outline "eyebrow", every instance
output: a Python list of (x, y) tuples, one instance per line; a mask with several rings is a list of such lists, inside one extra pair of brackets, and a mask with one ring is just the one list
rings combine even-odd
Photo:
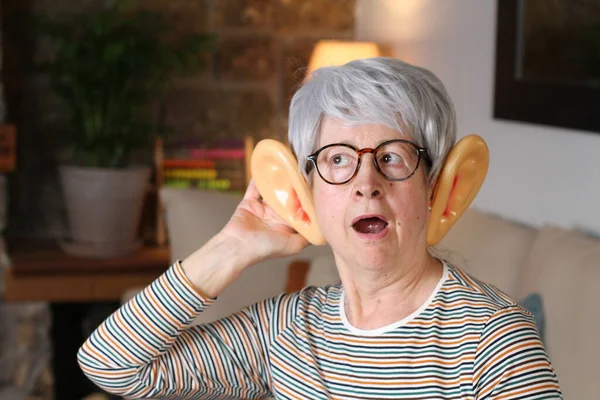
[[(342, 140), (344, 141), (334, 142), (328, 143), (321, 146), (322, 147), (324, 147), (333, 144), (343, 144), (348, 145), (356, 149), (361, 149), (356, 145), (352, 143), (351, 143), (347, 140)], [(387, 141), (394, 140), (408, 140), (410, 139), (400, 138), (393, 138), (391, 139), (385, 139), (380, 141), (379, 143), (372, 147), (370, 147), (374, 149), (383, 143)]]
[(320, 146), (319, 148), (322, 148), (331, 145), (340, 144), (347, 145), (355, 149), (360, 149), (354, 144), (353, 144), (346, 140), (342, 141), (339, 141), (327, 143)]

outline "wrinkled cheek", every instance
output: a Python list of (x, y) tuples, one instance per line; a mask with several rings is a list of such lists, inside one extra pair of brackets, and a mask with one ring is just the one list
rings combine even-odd
[(425, 206), (419, 205), (413, 209), (412, 219), (413, 219), (412, 223), (413, 229), (413, 234), (420, 234), (418, 235), (426, 234), (426, 232), (429, 220), (428, 206), (426, 204)]
[(407, 190), (396, 194), (397, 195), (390, 199), (390, 204), (393, 209), (396, 216), (396, 227), (403, 240), (410, 240), (410, 238), (420, 236), (427, 226), (428, 222), (428, 205), (421, 192), (417, 192), (412, 188), (407, 188)]
[(320, 191), (317, 188), (313, 193), (313, 198), (315, 202), (315, 209), (319, 225), (327, 240), (330, 241), (336, 237), (339, 237), (340, 232), (343, 227), (343, 215), (345, 208), (342, 199), (325, 191)]
[(326, 204), (323, 200), (321, 195), (313, 190), (313, 200), (316, 217), (319, 225), (322, 231), (324, 231), (323, 227), (327, 225), (326, 224), (325, 218), (327, 214), (327, 209)]
[(424, 210), (418, 209), (415, 213), (415, 225), (420, 226), (426, 226), (428, 222), (429, 216), (429, 215), (426, 211), (428, 210)]
[(319, 224), (324, 233), (331, 230), (335, 228), (336, 222), (339, 218), (337, 214), (340, 211), (334, 207), (331, 207), (330, 202), (324, 201), (316, 205), (316, 213)]

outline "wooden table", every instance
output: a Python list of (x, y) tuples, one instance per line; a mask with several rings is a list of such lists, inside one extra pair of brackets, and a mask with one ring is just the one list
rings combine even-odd
[(100, 391), (82, 373), (76, 361), (77, 352), (89, 333), (82, 327), (87, 324), (92, 330), (106, 317), (120, 306), (121, 296), (130, 288), (147, 286), (170, 267), (170, 248), (145, 247), (126, 256), (110, 259), (92, 259), (71, 256), (65, 253), (55, 244), (47, 242), (29, 241), (8, 244), (8, 249), (11, 265), (5, 273), (4, 301), (9, 304), (22, 302), (41, 301), (50, 303), (52, 318), (52, 325), (50, 336), (53, 347), (53, 364), (55, 400), (82, 398), (89, 393)]

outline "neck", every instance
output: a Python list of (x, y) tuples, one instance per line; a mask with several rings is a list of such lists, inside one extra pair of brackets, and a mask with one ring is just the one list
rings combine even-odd
[(344, 289), (344, 306), (347, 319), (354, 326), (360, 329), (376, 329), (391, 324), (408, 316), (421, 307), (430, 296), (441, 278), (442, 266), (440, 262), (425, 251), (424, 255), (403, 261), (384, 269), (375, 269), (355, 268), (351, 270), (343, 264), (340, 270), (340, 275)]

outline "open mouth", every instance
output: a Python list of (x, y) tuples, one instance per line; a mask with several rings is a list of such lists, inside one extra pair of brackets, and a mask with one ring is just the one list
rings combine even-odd
[(366, 215), (358, 218), (353, 222), (352, 226), (355, 231), (359, 233), (366, 234), (377, 234), (382, 232), (388, 225), (388, 223), (383, 216), (375, 215)]

